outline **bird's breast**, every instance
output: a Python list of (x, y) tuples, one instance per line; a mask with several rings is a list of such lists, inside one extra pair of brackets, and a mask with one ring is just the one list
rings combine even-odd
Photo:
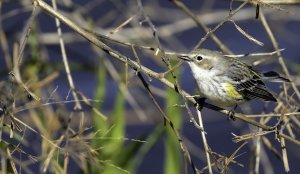
[(212, 77), (216, 75), (215, 71), (211, 69), (204, 69), (199, 67), (195, 64), (193, 63), (191, 63), (189, 64), (192, 71), (192, 73), (195, 79), (198, 80), (204, 80)]

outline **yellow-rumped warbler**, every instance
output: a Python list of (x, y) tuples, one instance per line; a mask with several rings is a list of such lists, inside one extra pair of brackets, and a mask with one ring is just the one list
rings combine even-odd
[(236, 105), (255, 98), (259, 98), (268, 101), (276, 101), (276, 100), (266, 87), (263, 81), (289, 82), (289, 80), (282, 77), (277, 73), (273, 71), (262, 73), (255, 70), (250, 66), (236, 58), (230, 57), (225, 57), (221, 52), (204, 49), (199, 49), (187, 54), (180, 54), (178, 58), (185, 60), (189, 65), (195, 78), (199, 88), (201, 97), (206, 98), (215, 103), (221, 106), (227, 107)]

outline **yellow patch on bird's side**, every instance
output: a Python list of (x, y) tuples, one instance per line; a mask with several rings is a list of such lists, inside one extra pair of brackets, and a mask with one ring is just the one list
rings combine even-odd
[(234, 86), (232, 84), (228, 83), (223, 83), (225, 91), (227, 95), (233, 98), (241, 98), (241, 95), (237, 92), (239, 91), (236, 91)]

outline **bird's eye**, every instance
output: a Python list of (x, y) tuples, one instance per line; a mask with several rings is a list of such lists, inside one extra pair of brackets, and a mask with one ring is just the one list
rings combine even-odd
[(195, 58), (199, 61), (200, 61), (204, 58), (203, 57), (199, 55)]

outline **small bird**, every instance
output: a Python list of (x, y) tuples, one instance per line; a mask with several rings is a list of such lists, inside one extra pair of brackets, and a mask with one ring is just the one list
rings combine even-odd
[(265, 100), (266, 101), (277, 101), (275, 97), (270, 92), (265, 85), (263, 81), (278, 82), (289, 82), (289, 80), (280, 76), (279, 74), (273, 71), (263, 73), (255, 70), (250, 66), (236, 58), (224, 56), (221, 52), (204, 49), (198, 49), (187, 54), (181, 54), (177, 57), (186, 61), (189, 65), (199, 88), (200, 96), (203, 97), (201, 101), (208, 99), (220, 106), (228, 107), (237, 105), (256, 98)]

